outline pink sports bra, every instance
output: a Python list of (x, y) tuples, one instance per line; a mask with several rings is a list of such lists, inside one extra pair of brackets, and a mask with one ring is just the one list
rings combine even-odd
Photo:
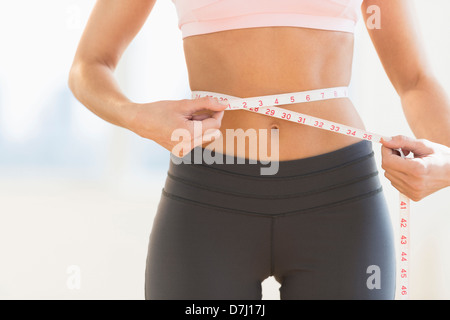
[(360, 8), (363, 0), (172, 0), (176, 7), (178, 18), (178, 25), (182, 33), (183, 38), (190, 36), (227, 30), (257, 27), (274, 26), (287, 26), (348, 32), (352, 33), (359, 18)]

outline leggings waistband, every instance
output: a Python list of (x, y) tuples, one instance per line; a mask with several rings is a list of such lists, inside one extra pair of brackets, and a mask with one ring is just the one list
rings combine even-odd
[[(372, 148), (372, 143), (367, 141), (362, 141), (328, 153), (312, 157), (294, 160), (278, 161), (279, 170), (276, 174), (264, 176), (260, 174), (260, 168), (268, 165), (257, 161), (256, 165), (245, 159), (245, 164), (239, 164), (237, 156), (231, 157), (222, 153), (216, 154), (223, 160), (223, 164), (217, 163), (207, 164), (203, 160), (199, 163), (194, 162), (195, 149), (183, 158), (192, 162), (176, 164), (172, 161), (169, 166), (168, 175), (163, 192), (164, 196), (198, 205), (210, 206), (245, 213), (268, 214), (277, 214), (297, 212), (355, 200), (372, 195), (381, 191), (381, 186)], [(197, 152), (204, 151), (202, 147), (197, 147)]]
[[(262, 181), (266, 177), (270, 182), (279, 178), (294, 178), (302, 176), (318, 174), (327, 171), (334, 170), (362, 161), (366, 158), (373, 157), (372, 143), (368, 141), (361, 141), (356, 143), (334, 151), (316, 156), (292, 160), (278, 161), (275, 162), (279, 170), (274, 174), (267, 176), (261, 174), (261, 169), (274, 165), (271, 163), (267, 163), (257, 160), (251, 160), (237, 156), (228, 155), (206, 149), (201, 147), (196, 147), (182, 158), (176, 156), (171, 153), (171, 161), (169, 171), (174, 174), (181, 171), (186, 172), (194, 171), (205, 169), (216, 170), (225, 174), (240, 176), (254, 177)], [(204, 159), (206, 154), (220, 160), (210, 164)]]

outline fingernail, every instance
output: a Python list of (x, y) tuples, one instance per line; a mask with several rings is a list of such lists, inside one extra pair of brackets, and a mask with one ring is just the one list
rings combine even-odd
[(387, 142), (391, 141), (392, 139), (392, 137), (383, 137), (383, 140)]

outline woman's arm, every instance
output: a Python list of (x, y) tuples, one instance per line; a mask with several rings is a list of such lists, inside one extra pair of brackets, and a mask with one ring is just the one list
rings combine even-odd
[[(390, 141), (382, 141), (382, 167), (385, 171), (385, 175), (394, 187), (414, 201), (418, 201), (437, 191), (450, 186), (450, 109), (450, 101), (447, 95), (432, 73), (416, 25), (417, 20), (414, 14), (411, 0), (365, 0), (362, 6), (363, 16), (367, 22), (369, 15), (367, 8), (372, 5), (379, 6), (381, 17), (381, 29), (367, 29), (380, 59), (389, 78), (400, 97), (404, 113), (409, 125), (417, 139), (400, 136), (396, 136)], [(406, 155), (411, 151), (415, 157), (411, 159), (402, 159), (394, 149), (401, 148)]]
[(367, 29), (386, 73), (400, 97), (405, 116), (412, 131), (417, 138), (425, 139), (448, 146), (450, 146), (450, 99), (433, 74), (425, 54), (424, 45), (421, 41), (417, 26), (417, 21), (410, 0), (365, 0), (362, 6), (362, 12), (366, 22), (369, 16), (366, 9), (373, 4), (380, 8), (381, 20), (381, 29)]
[[(178, 140), (172, 140), (172, 136), (177, 129), (187, 130), (189, 134), (183, 141), (183, 151), (188, 151), (203, 142), (199, 136), (208, 141), (213, 137), (218, 136), (224, 110), (226, 106), (211, 98), (205, 98), (193, 100), (167, 101), (158, 101), (150, 103), (133, 103), (122, 92), (114, 76), (115, 69), (124, 51), (142, 27), (150, 13), (156, 0), (97, 0), (79, 44), (69, 76), (69, 86), (77, 99), (90, 110), (101, 118), (113, 124), (128, 129), (145, 138), (151, 139), (170, 151), (180, 144)], [(197, 114), (203, 110), (209, 110), (209, 113)], [(199, 128), (195, 124), (201, 124), (201, 131), (193, 128)]]
[(131, 1), (115, 0), (98, 0), (95, 5), (80, 41), (69, 76), (69, 86), (78, 100), (90, 110), (103, 119), (113, 124), (127, 128), (132, 120), (136, 109), (131, 102), (122, 92), (114, 76), (115, 69), (124, 51), (145, 22), (156, 0), (135, 0)]

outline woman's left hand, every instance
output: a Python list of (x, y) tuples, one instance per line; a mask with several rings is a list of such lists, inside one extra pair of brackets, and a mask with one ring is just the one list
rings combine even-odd
[[(388, 141), (382, 139), (382, 167), (385, 171), (384, 175), (390, 180), (392, 185), (398, 190), (413, 201), (418, 201), (435, 192), (446, 187), (450, 186), (450, 148), (424, 139), (416, 139), (400, 135), (393, 137)], [(406, 156), (411, 152), (414, 154), (414, 158), (402, 158), (396, 149), (401, 149)]]

